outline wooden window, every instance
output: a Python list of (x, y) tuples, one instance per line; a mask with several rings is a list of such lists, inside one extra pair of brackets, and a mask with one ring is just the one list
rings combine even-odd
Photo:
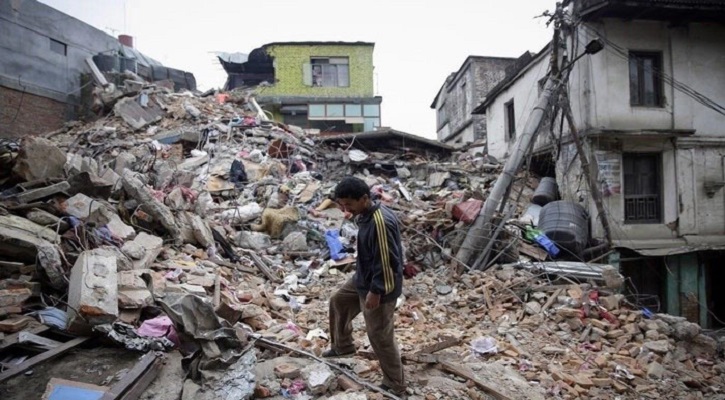
[(625, 223), (660, 223), (662, 219), (661, 182), (661, 158), (659, 153), (623, 153), (624, 190), (624, 211)]
[(630, 100), (631, 106), (662, 107), (664, 103), (662, 94), (663, 90), (663, 85), (660, 73), (662, 66), (662, 54), (658, 52), (629, 52), (629, 59)]
[(511, 141), (515, 139), (516, 135), (516, 125), (514, 104), (514, 100), (512, 98), (510, 101), (504, 104), (505, 117), (506, 139), (507, 141)]

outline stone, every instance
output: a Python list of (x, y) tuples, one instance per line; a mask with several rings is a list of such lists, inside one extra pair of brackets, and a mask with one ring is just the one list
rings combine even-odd
[(570, 318), (566, 320), (566, 322), (572, 331), (578, 331), (582, 329), (583, 328), (583, 324), (580, 318)]
[(115, 159), (114, 172), (121, 177), (126, 169), (133, 169), (133, 165), (135, 164), (137, 160), (135, 156), (127, 152), (121, 152)]
[(692, 341), (688, 343), (690, 353), (698, 357), (714, 357), (717, 353), (717, 341), (711, 337), (703, 334), (698, 334)]
[(361, 393), (357, 392), (359, 393), (339, 393), (329, 397), (327, 397), (327, 400), (367, 400), (368, 398), (366, 394), (365, 393)]
[(605, 283), (605, 287), (615, 290), (621, 288), (625, 281), (624, 277), (620, 274), (617, 268), (611, 265), (606, 265), (602, 267), (602, 277)]
[(591, 382), (592, 382), (594, 386), (605, 388), (612, 386), (612, 380), (609, 378), (591, 378)]
[(687, 322), (687, 319), (685, 317), (675, 316), (667, 314), (665, 314), (659, 313), (654, 315), (655, 321), (662, 321), (669, 325), (672, 325), (683, 322)]
[(281, 379), (287, 378), (290, 379), (295, 379), (301, 375), (301, 369), (291, 364), (282, 363), (275, 366), (274, 368), (274, 372), (277, 377)]
[(125, 170), (122, 177), (123, 188), (128, 194), (141, 204), (142, 208), (146, 212), (162, 225), (167, 231), (169, 235), (173, 238), (176, 245), (182, 244), (181, 236), (181, 232), (177, 224), (174, 216), (170, 209), (154, 197), (151, 191), (140, 179), (135, 176), (133, 172), (129, 170)]
[[(68, 302), (72, 310), (68, 312), (72, 320), (81, 317), (92, 325), (111, 323), (119, 316), (118, 299), (117, 266), (115, 257), (110, 256), (107, 252), (99, 252), (95, 250), (89, 250), (81, 253), (71, 271), (68, 298)], [(80, 316), (76, 315), (73, 309), (79, 312)]]
[(56, 216), (46, 211), (39, 209), (33, 209), (27, 213), (25, 217), (29, 220), (39, 225), (47, 227), (54, 229), (59, 225), (61, 225), (59, 229), (61, 233), (67, 231), (70, 227), (67, 221), (63, 220)]
[(645, 331), (645, 338), (649, 340), (654, 341), (659, 340), (660, 336), (661, 336), (659, 332), (656, 330), (649, 330)]
[[(141, 232), (137, 236), (132, 242), (125, 243), (121, 250), (125, 254), (133, 260), (133, 269), (147, 269), (151, 266), (163, 249), (163, 239), (156, 236)], [(140, 258), (136, 258), (140, 255)]]
[(170, 208), (175, 211), (186, 210), (189, 206), (184, 198), (183, 193), (180, 187), (176, 187), (168, 194), (164, 200), (164, 204), (165, 204)]
[(335, 376), (328, 365), (321, 363), (316, 363), (305, 367), (302, 371), (302, 375), (305, 380), (307, 387), (311, 394), (316, 395), (321, 395), (333, 389), (332, 385), (335, 381)]
[(566, 353), (566, 349), (554, 347), (555, 346), (546, 346), (541, 350), (543, 354), (552, 355), (559, 355), (564, 354)]
[(242, 248), (249, 249), (257, 251), (265, 249), (272, 246), (271, 240), (269, 235), (259, 232), (241, 231), (237, 236), (235, 241), (238, 246)]
[(127, 256), (117, 247), (108, 245), (110, 246), (103, 246), (96, 249), (97, 253), (106, 255), (112, 257), (116, 257), (117, 271), (126, 271), (134, 269), (134, 265), (131, 259)]
[(65, 173), (64, 168), (67, 160), (66, 154), (62, 151), (50, 141), (42, 137), (28, 136), (23, 139), (15, 164), (13, 168), (13, 173), (26, 181), (43, 180), (54, 178), (65, 178)]
[(301, 232), (292, 232), (285, 237), (282, 244), (283, 249), (290, 252), (305, 252), (309, 250), (305, 233)]
[(674, 331), (673, 335), (676, 339), (681, 340), (689, 341), (693, 339), (700, 334), (701, 327), (697, 324), (686, 321), (682, 321), (674, 324)]
[(533, 315), (538, 314), (541, 312), (542, 308), (541, 304), (535, 301), (531, 301), (531, 302), (526, 303), (524, 308), (526, 313), (530, 315)]
[(408, 168), (404, 167), (398, 167), (400, 168), (396, 168), (396, 172), (399, 178), (406, 179), (410, 177), (411, 176), (411, 172)]
[[(150, 101), (144, 102), (146, 106), (142, 106), (135, 97), (127, 97), (118, 101), (114, 106), (114, 114), (122, 118), (133, 129), (138, 130), (146, 126), (161, 120), (165, 112), (156, 102)], [(143, 94), (138, 97), (139, 101), (144, 95), (147, 100), (149, 95)]]
[(654, 361), (649, 364), (647, 371), (647, 377), (651, 379), (657, 379), (657, 380), (661, 379), (665, 371), (664, 367), (659, 363), (655, 361)]
[(669, 344), (668, 340), (658, 340), (654, 341), (649, 341), (644, 343), (644, 347), (653, 352), (660, 354), (666, 354), (669, 350)]
[(119, 309), (127, 310), (130, 309), (140, 309), (144, 307), (153, 305), (154, 302), (152, 294), (146, 289), (135, 290), (123, 289), (118, 289), (118, 305)]

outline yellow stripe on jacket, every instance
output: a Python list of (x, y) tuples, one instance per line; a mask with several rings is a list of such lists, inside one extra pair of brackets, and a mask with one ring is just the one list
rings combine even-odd
[(377, 231), (378, 241), (378, 247), (381, 254), (381, 264), (383, 272), (385, 294), (391, 293), (395, 287), (395, 283), (392, 269), (390, 264), (387, 234), (384, 218), (380, 209), (379, 209), (374, 212), (373, 216)]

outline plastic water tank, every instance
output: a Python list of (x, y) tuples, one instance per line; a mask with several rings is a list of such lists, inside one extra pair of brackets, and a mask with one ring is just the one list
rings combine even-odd
[[(589, 235), (589, 228), (588, 215), (585, 209), (580, 205), (576, 203), (565, 201), (553, 201), (544, 206), (540, 211), (538, 229), (559, 246), (566, 249), (570, 252), (580, 256), (582, 252), (587, 246)], [(566, 250), (563, 254), (567, 254)]]
[(542, 206), (542, 207), (558, 198), (558, 187), (555, 178), (549, 177), (543, 177), (535, 191), (532, 199), (532, 203)]

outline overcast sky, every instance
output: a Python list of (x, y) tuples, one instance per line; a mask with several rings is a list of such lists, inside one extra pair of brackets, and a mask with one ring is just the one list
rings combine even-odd
[(435, 112), (429, 107), (447, 75), (457, 70), (468, 55), (516, 57), (527, 50), (538, 51), (551, 39), (551, 30), (546, 27), (544, 18), (533, 18), (548, 9), (553, 11), (556, 0), (371, 0), (361, 1), (331, 0), (203, 0), (40, 0), (49, 5), (115, 36), (124, 33), (134, 36), (136, 48), (170, 67), (194, 72), (200, 90), (222, 86), (227, 76), (211, 52), (218, 51), (247, 53), (264, 44), (277, 41), (366, 41), (375, 43), (374, 58), (376, 95), (382, 95), (382, 125), (430, 138), (435, 138)]

